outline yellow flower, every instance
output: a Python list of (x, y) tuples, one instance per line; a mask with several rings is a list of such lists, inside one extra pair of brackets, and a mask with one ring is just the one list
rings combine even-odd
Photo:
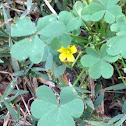
[(74, 58), (73, 54), (77, 52), (77, 50), (74, 44), (72, 47), (68, 46), (67, 48), (62, 47), (58, 50), (56, 50), (62, 54), (59, 55), (59, 59), (63, 62), (67, 60), (69, 62), (74, 62), (75, 58)]

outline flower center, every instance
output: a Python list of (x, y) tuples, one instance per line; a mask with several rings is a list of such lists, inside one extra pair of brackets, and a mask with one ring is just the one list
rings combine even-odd
[(71, 54), (71, 50), (69, 49), (67, 49), (63, 52), (65, 52), (65, 55), (69, 56)]

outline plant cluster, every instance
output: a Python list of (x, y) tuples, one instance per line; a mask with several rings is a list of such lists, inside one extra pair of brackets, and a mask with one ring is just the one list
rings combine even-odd
[[(16, 68), (14, 76), (18, 77), (27, 75), (30, 70), (32, 75), (37, 74), (38, 75), (54, 82), (61, 91), (60, 96), (55, 96), (53, 92), (49, 87), (45, 86), (41, 86), (37, 89), (36, 93), (37, 99), (31, 105), (31, 111), (33, 120), (38, 122), (37, 126), (76, 126), (75, 121), (80, 126), (86, 126), (87, 123), (96, 126), (120, 126), (126, 119), (126, 102), (122, 101), (123, 106), (122, 109), (122, 114), (119, 114), (113, 118), (104, 120), (100, 118), (94, 118), (91, 116), (98, 107), (103, 101), (104, 97), (104, 93), (99, 93), (100, 91), (115, 90), (121, 90), (126, 88), (126, 82), (121, 72), (118, 67), (117, 63), (121, 63), (123, 67), (123, 71), (125, 74), (126, 65), (125, 61), (126, 57), (126, 17), (122, 10), (122, 8), (120, 4), (120, 0), (94, 0), (93, 2), (86, 0), (88, 2), (84, 2), (78, 1), (74, 3), (72, 11), (69, 7), (69, 11), (64, 10), (57, 14), (52, 14), (41, 17), (36, 22), (32, 21), (29, 16), (23, 16), (19, 18), (14, 18), (14, 21), (11, 25), (10, 29), (7, 29), (10, 34), (10, 53), (12, 58), (20, 63), (25, 64), (27, 61), (30, 65), (25, 69), (25, 73)], [(91, 77), (94, 81), (98, 82), (102, 79), (110, 79), (114, 74), (114, 69), (116, 69), (123, 83), (121, 84), (106, 88), (102, 90), (100, 89), (97, 90), (95, 96), (96, 100), (94, 101), (91, 100), (88, 94), (93, 93), (88, 90), (85, 80)], [(65, 71), (72, 71), (74, 67), (82, 71), (81, 72), (76, 79), (72, 85), (70, 81), (68, 87), (66, 82), (61, 78)], [(2, 95), (2, 100), (7, 108), (11, 108), (4, 98), (8, 96), (9, 93)], [(42, 64), (42, 68), (32, 67), (38, 64)], [(81, 78), (83, 78), (81, 84), (78, 83)], [(48, 73), (46, 75), (41, 73), (40, 71)], [(18, 95), (26, 93), (22, 91)], [(3, 62), (0, 58), (0, 63), (4, 63)], [(0, 35), (5, 33), (0, 32)], [(12, 92), (13, 87), (9, 92)], [(17, 116), (15, 121), (18, 121)], [(52, 87), (55, 85), (51, 85)], [(15, 113), (11, 114), (14, 115)]]

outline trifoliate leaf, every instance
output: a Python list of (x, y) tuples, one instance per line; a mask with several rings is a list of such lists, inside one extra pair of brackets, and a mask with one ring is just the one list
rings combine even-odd
[(117, 32), (117, 36), (110, 38), (107, 42), (107, 52), (108, 54), (113, 56), (121, 54), (122, 57), (126, 59), (126, 51), (125, 46), (126, 48), (126, 41), (125, 43), (126, 39), (126, 17), (123, 15), (121, 15), (117, 17), (116, 22), (117, 23), (112, 24), (111, 27), (111, 31)]
[(125, 49), (126, 45), (126, 35), (122, 36), (118, 36), (112, 37), (112, 38), (108, 40), (106, 44), (107, 44), (107, 53), (110, 55), (115, 56), (121, 54), (122, 57), (126, 59), (126, 47)]
[(14, 20), (15, 24), (12, 24), (11, 27), (11, 36), (14, 37), (18, 37), (31, 35), (35, 33), (35, 23), (32, 22), (29, 17), (25, 17), (21, 18), (15, 18)]
[(84, 8), (81, 15), (83, 16), (81, 17), (85, 20), (88, 20), (89, 19), (93, 21), (99, 21), (103, 16), (106, 22), (112, 24), (110, 23), (114, 23), (117, 16), (122, 14), (122, 10), (120, 6), (114, 4), (116, 4), (120, 1), (118, 0), (106, 0), (102, 1), (104, 0), (99, 0), (99, 3), (93, 2), (92, 2), (88, 5), (85, 7)]
[(38, 26), (37, 25), (37, 29), (39, 29), (38, 34), (46, 37), (49, 38), (53, 39), (54, 38), (62, 35), (65, 31), (65, 26), (62, 22), (58, 21), (51, 21), (53, 22), (49, 22), (46, 26), (41, 29), (40, 30)]
[(82, 23), (82, 21), (80, 17), (73, 17), (71, 13), (70, 12), (62, 11), (64, 12), (60, 12), (59, 17), (59, 21), (62, 21), (66, 27), (66, 30), (64, 31), (68, 32), (76, 30), (79, 28), (80, 28), (80, 27)]
[(40, 86), (37, 90), (36, 94), (39, 99), (36, 100), (32, 103), (31, 108), (32, 115), (36, 118), (39, 119), (37, 126), (43, 126), (41, 125), (48, 126), (75, 126), (75, 123), (72, 117), (72, 116), (76, 118), (80, 117), (82, 114), (84, 109), (84, 105), (82, 100), (78, 98), (77, 99), (77, 94), (75, 90), (71, 87), (65, 87), (61, 92), (60, 104), (58, 104), (54, 95), (54, 94), (50, 88), (46, 86)]
[(41, 41), (37, 35), (33, 36), (29, 38), (24, 39), (18, 42), (12, 46), (11, 50), (11, 54), (13, 58), (20, 61), (25, 60), (29, 57), (32, 63), (38, 64), (39, 63), (42, 61), (44, 47), (44, 43)]
[(93, 79), (97, 79), (101, 77), (101, 76), (106, 79), (110, 78), (113, 74), (113, 69), (112, 65), (108, 64), (114, 62), (119, 59), (117, 58), (120, 56), (115, 56), (115, 57), (108, 55), (106, 51), (106, 44), (102, 45), (102, 46), (100, 50), (100, 55), (95, 49), (89, 48), (86, 49), (87, 54), (82, 57), (81, 60), (81, 64), (85, 67), (89, 67), (89, 74)]
[[(116, 19), (116, 23), (112, 24), (110, 28), (111, 28), (111, 31), (117, 32), (117, 35), (126, 35), (126, 19), (125, 15), (119, 15)], [(124, 34), (121, 34), (122, 33)]]

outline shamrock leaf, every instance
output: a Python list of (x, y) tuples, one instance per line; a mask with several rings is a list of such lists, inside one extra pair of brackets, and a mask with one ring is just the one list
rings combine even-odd
[(121, 54), (123, 58), (125, 58), (126, 60), (126, 51), (125, 46), (126, 48), (126, 41), (125, 43), (126, 39), (126, 17), (123, 15), (121, 15), (117, 17), (116, 21), (117, 22), (111, 25), (111, 30), (115, 32), (117, 32), (117, 36), (110, 38), (107, 42), (107, 53), (110, 55), (115, 56)]
[(77, 94), (75, 90), (71, 87), (66, 87), (61, 91), (60, 100), (60, 104), (58, 104), (54, 94), (50, 88), (46, 86), (40, 86), (37, 90), (36, 94), (39, 99), (36, 100), (32, 103), (31, 108), (31, 112), (34, 117), (38, 119), (39, 119), (38, 124), (38, 126), (60, 126), (75, 126), (74, 120), (73, 120), (72, 116), (76, 118), (80, 117), (82, 115), (84, 107), (83, 101), (81, 99), (77, 98)]
[(16, 37), (27, 36), (35, 33), (35, 24), (31, 21), (29, 17), (24, 17), (22, 18), (15, 18), (14, 20), (16, 24), (12, 24), (11, 27), (11, 36)]
[(120, 1), (118, 0), (99, 0), (99, 2), (98, 3), (94, 2), (92, 2), (88, 5), (85, 7), (84, 8), (82, 12), (82, 18), (85, 20), (89, 19), (90, 16), (90, 20), (95, 21), (99, 21), (103, 16), (106, 22), (112, 24), (110, 23), (114, 23), (117, 16), (122, 14), (122, 10), (120, 6), (114, 4), (116, 4)]
[(80, 17), (81, 17), (81, 13), (85, 5), (85, 4), (80, 1), (78, 1), (74, 4), (73, 8)]
[(113, 37), (106, 42), (108, 43), (106, 43), (108, 48), (107, 49), (107, 53), (110, 55), (115, 56), (121, 54), (123, 58), (125, 58), (126, 60), (126, 35), (124, 36), (117, 36)]
[[(62, 46), (66, 48), (67, 47), (70, 45), (72, 39), (71, 38), (69, 34), (66, 34), (72, 31), (77, 30), (79, 27), (80, 29), (81, 23), (82, 25), (82, 20), (78, 17), (73, 17), (73, 15), (69, 12), (65, 11), (61, 11), (63, 12), (60, 12), (59, 17), (59, 22), (62, 22), (63, 23), (65, 27), (65, 31), (61, 34), (56, 37), (56, 34), (55, 37), (51, 37), (53, 38), (52, 40), (48, 40), (48, 43), (52, 43), (49, 45), (53, 48), (51, 49), (57, 50), (61, 48)], [(53, 31), (49, 33), (51, 33), (51, 34), (55, 32)], [(59, 27), (61, 27), (60, 25)], [(59, 34), (58, 32), (57, 34)]]
[(118, 17), (117, 15), (116, 22), (117, 23), (112, 24), (110, 28), (111, 28), (111, 31), (118, 32), (117, 35), (126, 35), (126, 19), (125, 15), (119, 15)]
[(21, 60), (19, 61), (25, 60), (29, 57), (31, 61), (31, 62), (36, 64), (40, 62), (41, 62), (43, 56), (44, 44), (39, 38), (36, 34), (35, 36), (33, 36), (29, 38), (24, 39), (20, 41), (14, 45), (12, 46), (11, 51), (11, 55), (12, 55), (14, 59)]
[(51, 38), (52, 39), (61, 35), (65, 32), (65, 26), (63, 22), (57, 20), (57, 16), (55, 15), (48, 15), (50, 16), (46, 16), (43, 18), (39, 18), (37, 25), (37, 32), (38, 34), (43, 36), (47, 38)]
[(89, 67), (89, 74), (93, 79), (97, 79), (101, 77), (101, 76), (106, 79), (110, 78), (113, 74), (113, 69), (112, 65), (108, 64), (114, 62), (118, 59), (118, 56), (113, 57), (113, 56), (108, 55), (106, 51), (106, 46), (105, 44), (103, 45), (102, 46), (100, 50), (100, 55), (95, 49), (89, 48), (86, 49), (87, 54), (85, 55), (81, 58), (81, 64), (85, 67)]
[[(78, 17), (73, 17), (71, 13), (66, 11), (63, 11), (59, 13), (59, 21), (61, 21), (65, 24), (66, 28), (66, 32), (68, 32), (76, 30), (79, 28), (80, 28), (81, 24), (82, 24), (82, 20)], [(68, 18), (67, 19), (67, 17), (68, 17)]]

